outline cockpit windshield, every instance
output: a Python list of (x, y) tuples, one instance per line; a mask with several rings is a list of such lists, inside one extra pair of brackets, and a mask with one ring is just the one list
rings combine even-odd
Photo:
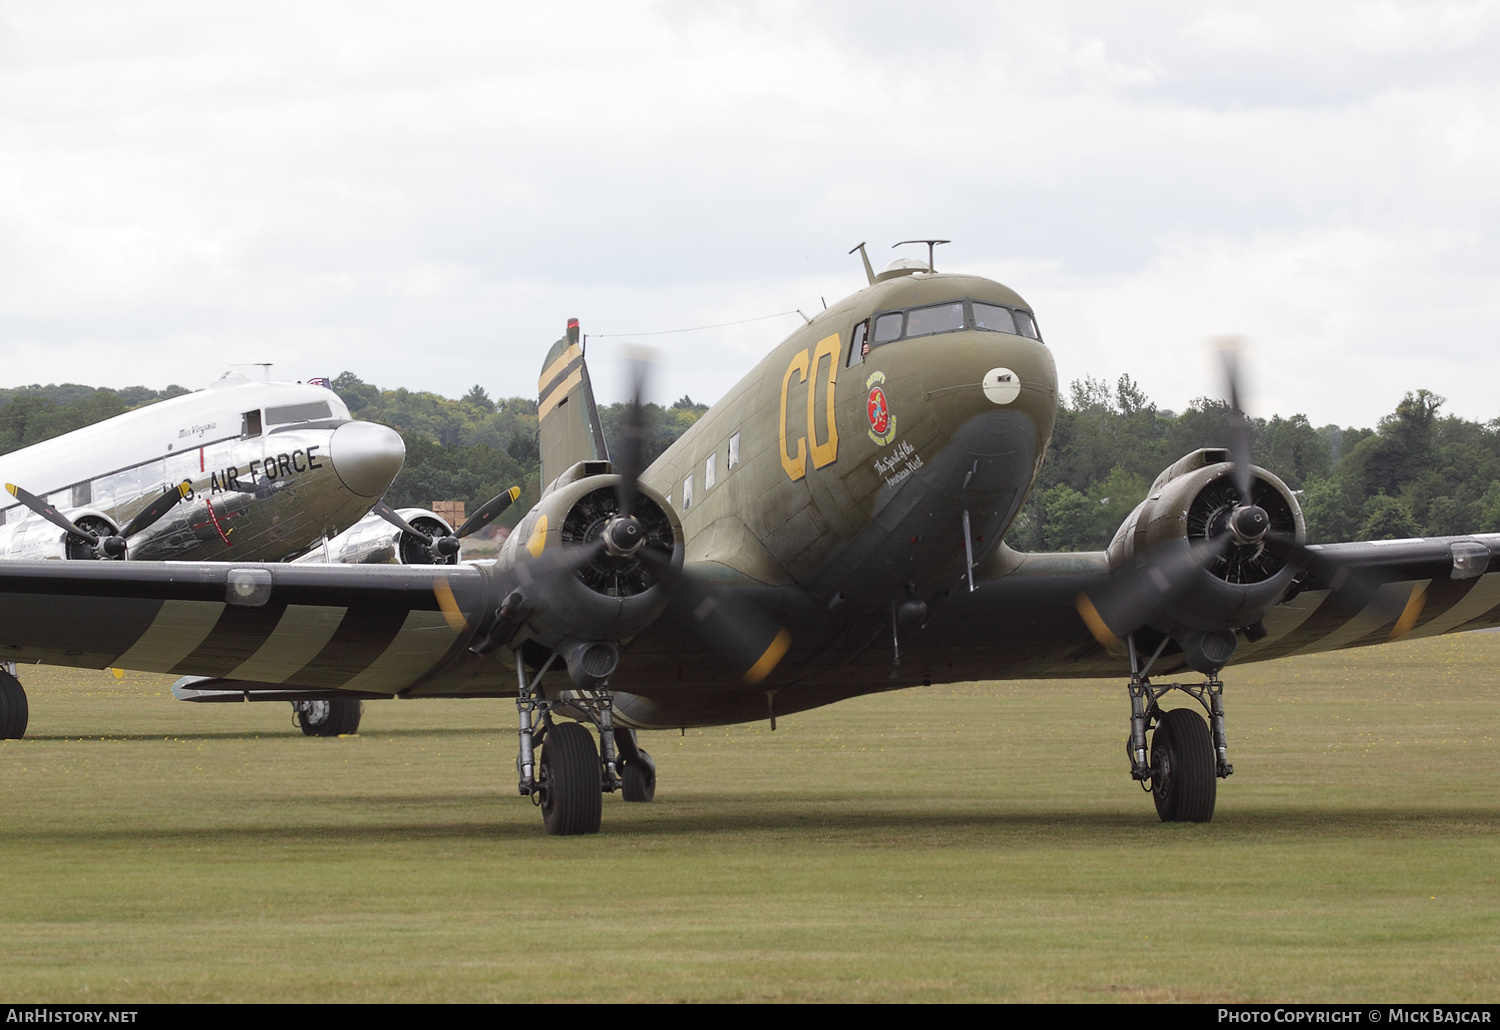
[[(847, 361), (849, 365), (858, 364), (870, 347), (907, 339), (969, 329), (1015, 334), (1042, 342), (1032, 314), (1026, 309), (970, 300), (957, 300), (949, 302), (878, 314), (873, 320), (873, 328), (868, 320), (857, 325), (851, 338)], [(868, 345), (864, 336), (869, 331)]]

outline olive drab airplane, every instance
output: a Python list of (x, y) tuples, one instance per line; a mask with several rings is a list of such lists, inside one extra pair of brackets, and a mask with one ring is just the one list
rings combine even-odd
[(1230, 775), (1232, 708), (1220, 671), (1232, 663), (1500, 624), (1500, 535), (1306, 546), (1298, 500), (1274, 474), (1252, 464), (1230, 360), (1231, 434), (1165, 468), (1105, 552), (1023, 555), (1004, 543), (1043, 462), (1059, 404), (1055, 366), (1031, 305), (1012, 289), (980, 277), (940, 272), (927, 260), (902, 258), (877, 275), (860, 245), (868, 286), (813, 316), (768, 354), (647, 469), (641, 466), (644, 408), (634, 403), (617, 454), (606, 451), (576, 322), (545, 356), (538, 388), (543, 493), (491, 561), (428, 565), (87, 562), (16, 562), (0, 565), (0, 652), (14, 659), (93, 668), (117, 666), (179, 675), (176, 693), (289, 700), (409, 697), (513, 697), (518, 708), (518, 791), (537, 802), (549, 833), (597, 832), (605, 792), (643, 803), (655, 794), (656, 768), (639, 732), (777, 718), (853, 696), (921, 684), (1005, 678), (1118, 678), (1130, 776), (1149, 788), (1162, 821), (1208, 821), (1215, 809), (1218, 779)]
[[(0, 477), (9, 493), (0, 502), (0, 560), (91, 559), (142, 561), (283, 561), (304, 553), (357, 524), (384, 495), (404, 462), (405, 448), (399, 434), (385, 426), (355, 420), (333, 391), (317, 385), (261, 382), (230, 372), (203, 390), (150, 405), (0, 457)], [(11, 655), (0, 678), (0, 737), (20, 737), (27, 721), (27, 703)], [(302, 711), (304, 729), (315, 734), (320, 728)]]

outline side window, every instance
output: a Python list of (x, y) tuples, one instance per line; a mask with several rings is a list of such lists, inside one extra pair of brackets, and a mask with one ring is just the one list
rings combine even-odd
[(246, 439), (260, 437), (262, 430), (261, 411), (257, 409), (243, 413), (241, 437)]
[(736, 432), (729, 438), (727, 467), (732, 468), (738, 465), (739, 461), (739, 449), (740, 433)]
[(903, 312), (893, 312), (879, 316), (875, 321), (872, 342), (877, 345), (893, 341), (900, 338), (902, 326)]
[(869, 321), (865, 320), (855, 327), (852, 333), (846, 367), (851, 367), (862, 362), (868, 350), (868, 341)]
[(715, 452), (706, 458), (704, 469), (704, 487), (705, 493), (712, 489), (715, 484), (716, 474), (716, 467), (717, 453)]
[(683, 486), (683, 493), (682, 510), (685, 512), (691, 508), (693, 501), (693, 475), (686, 476)]

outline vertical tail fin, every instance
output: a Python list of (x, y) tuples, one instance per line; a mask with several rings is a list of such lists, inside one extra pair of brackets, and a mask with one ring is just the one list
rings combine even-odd
[(548, 352), (539, 381), (538, 422), (541, 480), (544, 489), (568, 468), (581, 461), (608, 460), (608, 453), (580, 341), (578, 319), (569, 319), (566, 336), (557, 341)]

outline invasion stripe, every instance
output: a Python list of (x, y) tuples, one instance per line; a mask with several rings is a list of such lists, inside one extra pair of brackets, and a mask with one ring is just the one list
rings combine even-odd
[(165, 600), (151, 625), (132, 647), (117, 658), (114, 664), (119, 667), (142, 671), (169, 672), (197, 648), (212, 631), (226, 605), (222, 602), (170, 600)]
[(1280, 656), (1296, 631), (1314, 615), (1332, 593), (1327, 590), (1304, 591), (1290, 601), (1276, 606), (1262, 620), (1268, 636), (1259, 642), (1243, 644), (1239, 652), (1239, 661), (1257, 660)]
[[(338, 628), (318, 654), (284, 681), (300, 686), (330, 688), (342, 687), (375, 662), (396, 637), (408, 618), (409, 611), (406, 607), (394, 608), (387, 605), (363, 605), (349, 609)], [(434, 613), (440, 620), (442, 613)]]
[(559, 384), (556, 389), (549, 393), (538, 409), (538, 419), (543, 418), (554, 408), (564, 400), (571, 389), (582, 382), (583, 369), (579, 368)]
[(1335, 650), (1349, 645), (1380, 628), (1394, 624), (1406, 605), (1415, 586), (1430, 583), (1430, 579), (1394, 582), (1382, 584), (1373, 597), (1357, 614), (1335, 629), (1290, 653), (1299, 654)]
[(258, 607), (227, 605), (213, 629), (204, 641), (173, 668), (172, 672), (182, 675), (224, 676), (246, 661), (262, 647), (275, 630), (285, 611), (285, 605), (268, 604)]
[(540, 377), (538, 390), (539, 394), (546, 393), (551, 383), (565, 371), (575, 359), (581, 361), (582, 353), (578, 345), (571, 345), (543, 371)]
[(347, 611), (346, 607), (297, 605), (287, 605), (275, 629), (260, 648), (243, 663), (224, 675), (228, 678), (267, 683), (281, 683), (311, 661), (327, 644), (339, 627)]
[(396, 692), (410, 685), (423, 673), (435, 666), (450, 649), (458, 635), (442, 612), (412, 611), (408, 615), (396, 637), (374, 663), (343, 685), (345, 689), (357, 689)]
[(1466, 623), (1483, 616), (1500, 604), (1500, 574), (1485, 574), (1477, 579), (1470, 590), (1449, 608), (1418, 627), (1408, 636), (1415, 638), (1439, 635), (1456, 629)]

